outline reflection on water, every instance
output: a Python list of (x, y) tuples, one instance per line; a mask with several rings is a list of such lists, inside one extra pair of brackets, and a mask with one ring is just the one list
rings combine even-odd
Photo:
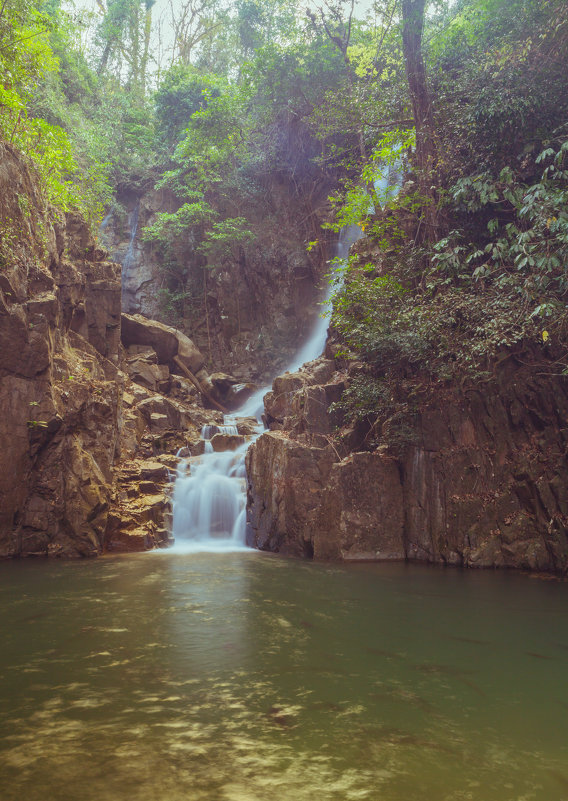
[(273, 801), (347, 801), (355, 798), (376, 801), (555, 801), (568, 798), (567, 585), (510, 574), (470, 573), (398, 565), (334, 567), (287, 561), (252, 552), (221, 555), (152, 554), (79, 563), (0, 564), (2, 610), (0, 796), (4, 801), (155, 801)]

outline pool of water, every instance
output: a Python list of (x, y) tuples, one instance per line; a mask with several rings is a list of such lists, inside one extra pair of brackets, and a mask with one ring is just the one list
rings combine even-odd
[(0, 794), (2, 801), (273, 801), (463, 801), (558, 801), (568, 798), (568, 584), (509, 573), (467, 572), (401, 565), (328, 566), (292, 561), (253, 552), (228, 554), (148, 554), (80, 562), (29, 562), (0, 564), (1, 629)]

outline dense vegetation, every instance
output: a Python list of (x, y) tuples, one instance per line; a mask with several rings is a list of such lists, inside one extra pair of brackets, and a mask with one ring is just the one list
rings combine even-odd
[[(568, 233), (568, 10), (563, 0), (374, 0), (364, 14), (352, 0), (328, 0), (307, 10), (299, 0), (184, 0), (172, 6), (171, 18), (158, 20), (153, 0), (101, 0), (94, 12), (81, 11), (55, 0), (5, 0), (0, 5), (0, 135), (23, 152), (39, 171), (46, 200), (60, 210), (79, 208), (95, 225), (121, 189), (159, 186), (172, 193), (175, 211), (160, 214), (144, 233), (163, 269), (166, 306), (183, 317), (197, 288), (191, 285), (192, 266), (211, 271), (238, 263), (242, 252), (268, 233), (276, 239), (282, 222), (272, 214), (270, 202), (277, 181), (285, 186), (310, 249), (317, 252), (319, 232), (310, 228), (311, 200), (317, 187), (336, 187), (332, 228), (357, 223), (366, 233), (346, 271), (346, 284), (337, 294), (333, 322), (346, 350), (362, 359), (366, 368), (344, 396), (343, 407), (350, 417), (384, 421), (427, 388), (448, 381), (487, 380), (496, 361), (515, 348), (527, 350), (557, 373), (565, 370)], [(399, 194), (385, 190), (380, 178), (390, 169), (402, 176)]]

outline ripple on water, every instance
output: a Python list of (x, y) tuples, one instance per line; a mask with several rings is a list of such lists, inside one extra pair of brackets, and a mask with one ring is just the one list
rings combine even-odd
[[(462, 576), (445, 572), (396, 567), (334, 568), (239, 556), (177, 558), (110, 560), (74, 569), (48, 565), (43, 573), (31, 568), (28, 610), (5, 570), (0, 588), (5, 621), (10, 619), (11, 598), (18, 598), (19, 613), (34, 620), (24, 628), (6, 631), (2, 670), (6, 685), (0, 704), (5, 725), (0, 729), (0, 784), (2, 801), (69, 801), (71, 787), (76, 801), (238, 801), (348, 801), (557, 801), (565, 793), (568, 729), (565, 718), (567, 651), (555, 645), (564, 641), (565, 588), (548, 586), (543, 594), (524, 578), (507, 576)], [(110, 609), (91, 602), (109, 568), (113, 594)], [(36, 620), (31, 612), (40, 603), (49, 614)], [(25, 667), (41, 670), (41, 679), (24, 673)], [(532, 656), (554, 654), (554, 660)]]

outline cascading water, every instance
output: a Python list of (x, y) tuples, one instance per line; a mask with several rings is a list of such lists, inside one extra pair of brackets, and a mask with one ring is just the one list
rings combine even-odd
[(204, 452), (202, 456), (182, 461), (178, 468), (173, 497), (173, 534), (175, 542), (175, 549), (183, 552), (194, 551), (232, 551), (245, 549), (246, 520), (245, 453), (251, 441), (243, 443), (235, 450), (215, 452), (211, 440), (215, 434), (238, 435), (235, 417), (226, 416), (224, 425), (219, 426), (213, 425), (204, 426), (201, 433), (204, 441)]
[(136, 266), (135, 249), (135, 243), (138, 230), (139, 212), (139, 201), (131, 214), (130, 225), (130, 237), (129, 244), (122, 263), (122, 307), (124, 311), (128, 312), (132, 310), (135, 302), (135, 291), (131, 285), (131, 278), (132, 268)]
[[(232, 416), (225, 416), (224, 425), (220, 426), (211, 425), (203, 427), (204, 452), (202, 456), (183, 461), (179, 464), (173, 495), (173, 525), (174, 549), (181, 552), (209, 551), (224, 552), (246, 549), (246, 493), (245, 454), (252, 441), (262, 433), (262, 426), (259, 422), (257, 432), (235, 450), (214, 453), (211, 439), (216, 434), (238, 435), (237, 417), (256, 417), (259, 421), (263, 408), (263, 397), (272, 388), (268, 386), (259, 390)], [(309, 338), (287, 370), (291, 372), (299, 369), (301, 365), (320, 356), (325, 346), (328, 324), (327, 317), (321, 316), (316, 323)], [(337, 257), (345, 261), (351, 246), (361, 235), (361, 229), (357, 226), (351, 226), (342, 230), (337, 247)], [(332, 286), (330, 282), (323, 302), (327, 303), (331, 297)]]
[[(236, 419), (240, 417), (255, 417), (259, 422), (263, 409), (263, 397), (272, 388), (268, 386), (258, 390), (232, 417), (226, 416), (224, 426), (205, 426), (202, 432), (205, 453), (200, 457), (194, 457), (188, 469), (188, 462), (183, 460), (179, 467), (173, 494), (173, 523), (174, 549), (183, 552), (207, 551), (224, 552), (246, 549), (246, 494), (245, 455), (250, 443), (263, 432), (260, 422), (256, 433), (234, 451), (214, 452), (211, 440), (215, 433), (238, 434)], [(324, 351), (329, 320), (322, 314), (315, 325), (310, 336), (288, 368), (287, 372), (295, 372), (305, 363), (318, 358)], [(362, 229), (355, 224), (342, 229), (338, 242), (336, 256), (341, 261), (346, 262), (350, 248), (362, 235)], [(393, 182), (393, 170), (389, 170), (384, 178), (378, 181), (376, 187), (378, 195), (389, 195), (391, 188), (398, 185), (398, 175)], [(334, 287), (330, 282), (322, 304), (329, 302)]]

